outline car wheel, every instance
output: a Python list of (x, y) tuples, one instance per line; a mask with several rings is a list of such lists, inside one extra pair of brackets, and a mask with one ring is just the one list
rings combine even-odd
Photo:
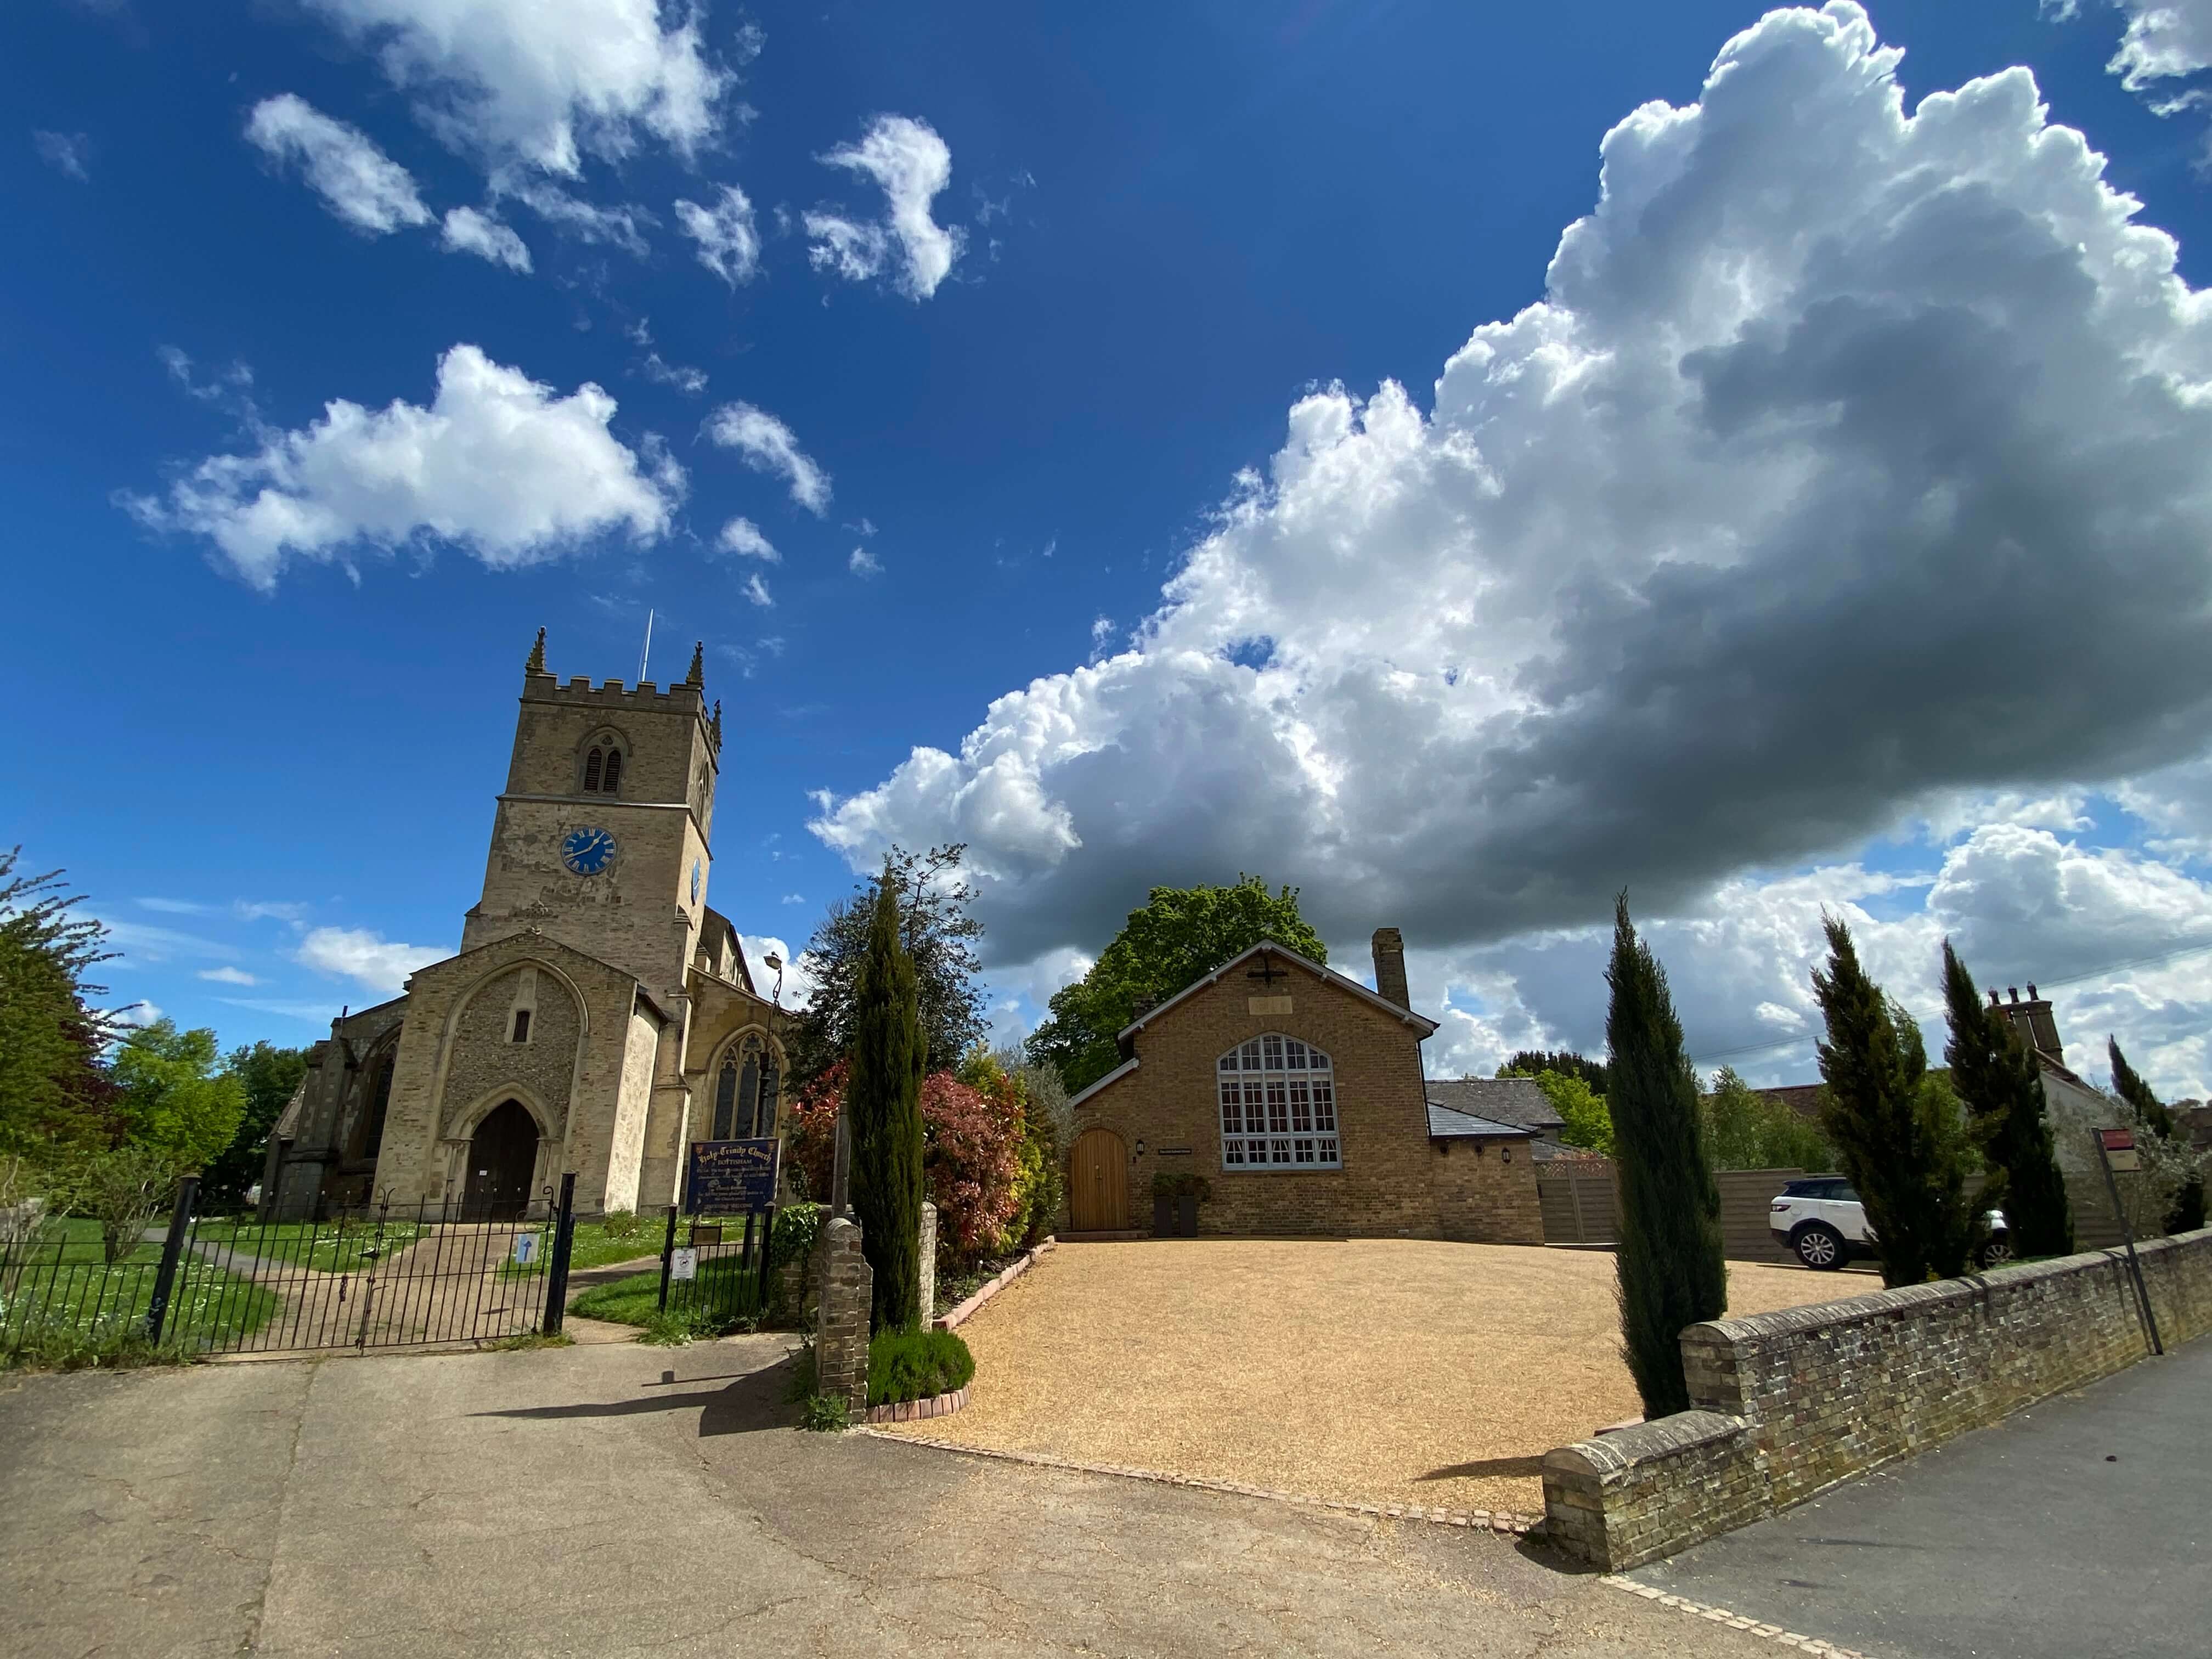
[(1794, 1236), (1793, 1247), (1802, 1265), (1818, 1270), (1836, 1270), (1843, 1266), (1846, 1253), (1845, 1243), (1840, 1235), (1827, 1226), (1816, 1223), (1804, 1226)]
[(2013, 1260), (2014, 1252), (2009, 1242), (2008, 1234), (2000, 1233), (1993, 1236), (1982, 1249), (1980, 1255), (1981, 1265), (1986, 1268), (2002, 1265)]

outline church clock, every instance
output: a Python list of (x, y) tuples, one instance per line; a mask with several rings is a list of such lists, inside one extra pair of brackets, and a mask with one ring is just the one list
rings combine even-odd
[(617, 841), (609, 830), (598, 827), (584, 827), (568, 831), (562, 844), (562, 863), (574, 873), (587, 877), (600, 873), (611, 861), (617, 850)]

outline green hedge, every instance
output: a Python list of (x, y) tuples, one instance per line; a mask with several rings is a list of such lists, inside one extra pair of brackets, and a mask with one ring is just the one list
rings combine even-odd
[(827, 1217), (827, 1206), (809, 1202), (784, 1206), (775, 1212), (770, 1243), (770, 1268), (777, 1268), (793, 1260), (803, 1261), (811, 1255)]
[(867, 1399), (870, 1406), (902, 1402), (951, 1392), (966, 1385), (975, 1374), (975, 1361), (964, 1341), (953, 1332), (908, 1330), (879, 1334), (870, 1342)]

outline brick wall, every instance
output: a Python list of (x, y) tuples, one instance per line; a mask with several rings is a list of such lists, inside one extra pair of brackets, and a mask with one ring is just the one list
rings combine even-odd
[(862, 1251), (862, 1230), (857, 1222), (841, 1217), (825, 1222), (817, 1249), (817, 1389), (821, 1394), (845, 1398), (850, 1415), (856, 1420), (866, 1413), (872, 1273)]
[[(1871, 1293), (1838, 1302), (1692, 1326), (1680, 1338), (1692, 1412), (1553, 1451), (1544, 1459), (1547, 1527), (1563, 1550), (1613, 1571), (1649, 1560), (1794, 1504), (1898, 1456), (1908, 1455), (2136, 1363), (2150, 1352), (2121, 1253), (2115, 1249), (2000, 1269), (1984, 1276)], [(2212, 1229), (2143, 1244), (2138, 1252), (2161, 1334), (2168, 1347), (2212, 1332)]]
[(1432, 1142), (1429, 1174), (1442, 1236), (1449, 1240), (1491, 1243), (1542, 1244), (1546, 1238), (1532, 1155), (1525, 1143), (1456, 1138)]
[[(1129, 1189), (1133, 1224), (1148, 1225), (1155, 1173), (1201, 1173), (1212, 1184), (1212, 1198), (1198, 1210), (1200, 1235), (1297, 1234), (1440, 1237), (1418, 1030), (1401, 1018), (1279, 957), (1291, 977), (1263, 986), (1238, 972), (1198, 990), (1136, 1035), (1137, 1069), (1084, 1102), (1074, 1114), (1074, 1132), (1100, 1126), (1118, 1131), (1133, 1157)], [(1233, 1045), (1273, 1030), (1297, 1037), (1329, 1055), (1334, 1073), (1342, 1169), (1248, 1172), (1224, 1169), (1221, 1158), (1216, 1062)]]

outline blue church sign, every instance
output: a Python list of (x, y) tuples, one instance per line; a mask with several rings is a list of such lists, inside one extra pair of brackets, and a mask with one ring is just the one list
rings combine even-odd
[(772, 1208), (775, 1200), (779, 1139), (772, 1137), (695, 1142), (690, 1145), (684, 1210), (693, 1215), (744, 1215)]

